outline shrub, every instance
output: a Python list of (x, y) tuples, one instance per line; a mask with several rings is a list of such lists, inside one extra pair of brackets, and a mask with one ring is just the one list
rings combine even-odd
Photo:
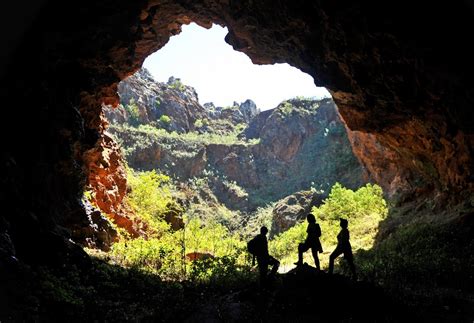
[(169, 125), (171, 122), (171, 118), (169, 116), (165, 115), (161, 115), (159, 119), (160, 122), (165, 125)]
[(195, 128), (201, 128), (209, 125), (209, 120), (207, 119), (197, 119), (194, 123)]
[(292, 104), (290, 102), (286, 101), (285, 100), (278, 108), (278, 109), (281, 115), (284, 117), (288, 116), (293, 112), (294, 108)]
[(156, 173), (155, 171), (142, 172), (138, 172), (128, 169), (128, 182), (130, 186), (130, 192), (127, 196), (127, 201), (136, 213), (143, 221), (147, 223), (149, 229), (156, 235), (160, 236), (169, 230), (169, 226), (164, 220), (164, 216), (172, 204), (179, 208), (173, 200), (170, 190), (170, 178), (165, 175)]
[(362, 250), (356, 253), (356, 261), (360, 274), (363, 278), (383, 285), (387, 287), (402, 290), (419, 289), (432, 289), (449, 287), (464, 290), (473, 284), (472, 270), (474, 263), (474, 257), (472, 253), (474, 246), (474, 240), (467, 232), (453, 224), (444, 225), (422, 224), (417, 223), (401, 228), (390, 236), (370, 250)]
[[(337, 182), (332, 188), (328, 198), (324, 200), (320, 207), (314, 207), (312, 211), (321, 227), (322, 235), (320, 239), (323, 246), (323, 258), (320, 256), (321, 265), (326, 266), (328, 262), (327, 256), (333, 251), (337, 243), (337, 235), (340, 230), (339, 222), (339, 218), (344, 218), (349, 219), (349, 228), (351, 235), (351, 244), (354, 251), (361, 249), (367, 249), (372, 248), (379, 224), (387, 215), (388, 209), (382, 193), (382, 189), (377, 185), (368, 184), (355, 191), (345, 188)], [(290, 263), (296, 260), (297, 254), (297, 247), (299, 243), (304, 241), (306, 237), (306, 232), (307, 222), (303, 221), (278, 236), (274, 240), (270, 242), (270, 248), (276, 255), (282, 259), (282, 263)], [(307, 253), (309, 258), (313, 257)]]
[(298, 244), (304, 241), (306, 234), (306, 225), (304, 222), (300, 222), (291, 228), (277, 236), (272, 240), (270, 241), (269, 246), (270, 254), (274, 255), (283, 264), (290, 264), (296, 260), (298, 255)]
[(130, 125), (138, 125), (139, 121), (140, 114), (139, 113), (139, 108), (134, 99), (132, 98), (131, 98), (128, 105), (125, 105), (124, 108), (128, 115)]
[(180, 79), (176, 78), (177, 79), (174, 79), (173, 83), (172, 83), (167, 86), (171, 89), (174, 89), (180, 91), (180, 92), (184, 92), (186, 89), (185, 85), (182, 83)]
[(246, 198), (248, 197), (248, 193), (246, 192), (244, 188), (240, 187), (236, 182), (237, 181), (232, 181), (224, 180), (223, 183), (225, 187), (239, 198)]

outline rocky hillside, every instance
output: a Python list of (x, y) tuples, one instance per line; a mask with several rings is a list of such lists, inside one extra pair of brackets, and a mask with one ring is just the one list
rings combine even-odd
[(240, 104), (234, 102), (233, 106), (223, 107), (215, 107), (213, 103), (207, 103), (203, 106), (198, 103), (198, 95), (193, 87), (184, 85), (179, 78), (170, 77), (167, 83), (156, 82), (147, 69), (143, 68), (119, 84), (118, 89), (121, 104), (115, 109), (105, 109), (105, 115), (111, 124), (127, 124), (131, 126), (146, 125), (164, 129), (171, 132), (185, 133), (195, 131), (200, 133), (211, 132), (222, 134), (230, 132), (239, 124), (246, 124), (260, 112), (253, 101), (248, 100)]
[(158, 169), (171, 175), (178, 180), (185, 181), (195, 178), (205, 178), (209, 186), (220, 201), (230, 208), (251, 211), (270, 202), (276, 201), (295, 192), (312, 188), (326, 192), (337, 181), (350, 188), (358, 187), (364, 181), (364, 171), (353, 154), (344, 125), (341, 121), (334, 102), (330, 99), (316, 100), (304, 98), (297, 98), (284, 101), (274, 109), (260, 112), (251, 100), (228, 107), (216, 107), (211, 103), (200, 106), (195, 89), (181, 83), (178, 79), (172, 78), (166, 83), (155, 82), (147, 71), (143, 69), (119, 84), (121, 104), (117, 109), (104, 111), (111, 124), (109, 131), (115, 135), (123, 148), (125, 157), (132, 168), (144, 170)]

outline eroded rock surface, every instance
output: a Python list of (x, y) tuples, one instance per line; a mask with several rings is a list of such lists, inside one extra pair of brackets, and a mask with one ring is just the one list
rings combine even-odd
[(298, 222), (306, 219), (306, 215), (311, 212), (312, 207), (321, 205), (324, 195), (314, 191), (300, 191), (302, 192), (297, 192), (277, 202), (273, 209), (273, 218), (271, 234), (276, 235), (292, 227)]

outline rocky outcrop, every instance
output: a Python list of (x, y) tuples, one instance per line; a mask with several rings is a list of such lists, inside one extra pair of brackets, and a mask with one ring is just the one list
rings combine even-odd
[[(112, 139), (109, 134), (105, 133), (100, 138), (94, 146), (83, 153), (84, 166), (89, 174), (88, 183), (89, 188), (93, 193), (91, 200), (97, 206), (99, 210), (105, 214), (118, 226), (125, 229), (133, 236), (137, 236), (140, 232), (137, 222), (133, 220), (133, 213), (124, 202), (125, 195), (127, 190), (126, 172), (119, 146)], [(117, 234), (113, 229), (106, 240), (110, 242), (114, 241)], [(77, 241), (88, 245), (91, 243), (82, 239)], [(103, 117), (100, 120), (103, 127), (107, 124)], [(100, 238), (101, 241), (105, 239)]]
[(84, 205), (84, 210), (86, 214), (82, 223), (71, 223), (72, 236), (74, 240), (89, 248), (96, 248), (108, 251), (112, 243), (118, 241), (118, 234), (111, 224), (108, 218), (102, 214), (100, 210), (92, 206), (90, 202), (86, 200), (87, 201), (83, 201)]
[(126, 124), (134, 126), (147, 125), (181, 133), (194, 131), (205, 132), (226, 133), (232, 131), (238, 124), (247, 124), (260, 112), (252, 100), (247, 100), (240, 104), (236, 102), (230, 107), (217, 107), (212, 103), (207, 103), (201, 106), (198, 100), (198, 95), (194, 88), (183, 84), (180, 79), (171, 76), (167, 83), (156, 82), (146, 68), (142, 68), (137, 72), (119, 83), (118, 88), (120, 99), (120, 105), (115, 108), (111, 106), (104, 106), (105, 117), (113, 124)]
[(306, 215), (311, 212), (312, 207), (314, 206), (318, 207), (322, 202), (324, 197), (325, 196), (315, 191), (301, 191), (286, 197), (276, 203), (272, 211), (273, 217), (271, 232), (271, 235), (277, 235), (282, 232), (283, 232), (292, 227), (298, 222), (306, 219)]
[(239, 111), (242, 113), (244, 121), (247, 124), (256, 116), (260, 113), (260, 111), (252, 100), (248, 99), (239, 105)]
[(118, 88), (118, 92), (120, 95), (120, 104), (117, 108), (107, 107), (104, 110), (107, 119), (114, 123), (126, 123), (134, 125), (145, 124), (156, 126), (181, 133), (195, 130), (195, 124), (197, 120), (201, 120), (207, 118), (207, 114), (204, 108), (199, 104), (197, 94), (194, 88), (184, 85), (179, 78), (170, 77), (167, 83), (156, 82), (146, 69), (142, 68), (136, 73), (119, 83)]
[[(250, 101), (229, 109), (241, 113), (237, 106), (243, 107), (241, 111), (249, 111), (248, 115), (252, 117), (247, 127), (232, 143), (207, 142), (195, 136), (192, 140), (141, 129), (112, 127), (111, 130), (123, 144), (127, 153), (126, 158), (131, 167), (145, 170), (158, 169), (181, 181), (185, 181), (195, 177), (206, 177), (211, 179), (212, 188), (217, 197), (229, 208), (251, 211), (258, 207), (277, 200), (295, 192), (313, 187), (327, 192), (336, 181), (348, 187), (355, 188), (362, 184), (366, 178), (364, 170), (354, 156), (343, 124), (331, 99), (316, 100), (308, 99), (293, 99), (281, 103), (277, 108), (254, 115), (256, 110)], [(217, 118), (230, 124), (242, 124), (233, 118), (235, 114), (226, 115), (222, 112)]]

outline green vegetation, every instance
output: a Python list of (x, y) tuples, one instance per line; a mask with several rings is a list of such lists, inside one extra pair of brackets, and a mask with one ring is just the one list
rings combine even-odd
[(155, 171), (143, 172), (138, 172), (128, 169), (128, 182), (131, 188), (130, 192), (127, 196), (128, 203), (139, 217), (143, 221), (147, 224), (147, 229), (151, 232), (153, 236), (162, 237), (169, 229), (169, 225), (165, 222), (164, 218), (167, 212), (171, 209), (180, 209), (172, 197), (171, 194), (170, 178), (165, 175), (156, 173)]
[(186, 90), (186, 86), (182, 83), (180, 79), (174, 79), (174, 81), (170, 84), (168, 84), (168, 88), (177, 90), (181, 92), (184, 92)]
[(155, 108), (159, 109), (161, 105), (161, 100), (160, 98), (156, 98), (155, 101)]
[[(355, 262), (362, 279), (382, 285), (401, 302), (413, 307), (426, 307), (431, 308), (441, 306), (458, 307), (467, 301), (461, 294), (471, 291), (474, 281), (473, 273), (474, 269), (474, 241), (471, 228), (462, 226), (459, 222), (446, 224), (411, 224), (398, 230), (369, 250), (361, 250), (355, 254)], [(343, 264), (342, 269), (349, 271)]]
[[(245, 241), (258, 232), (261, 225), (271, 226), (273, 205), (258, 209), (253, 215), (247, 218), (238, 212), (229, 210), (219, 203), (208, 201), (199, 197), (200, 191), (205, 190), (204, 195), (212, 194), (205, 179), (193, 179), (186, 190), (180, 192), (167, 176), (153, 172), (136, 172), (129, 170), (130, 192), (128, 196), (129, 203), (145, 224), (148, 232), (148, 238), (139, 238), (123, 237), (121, 241), (113, 245), (112, 250), (106, 257), (113, 263), (135, 269), (157, 274), (166, 279), (179, 279), (190, 278), (192, 273), (202, 281), (214, 276), (214, 270), (218, 270), (224, 260), (228, 264), (232, 263), (243, 272), (248, 263), (245, 247)], [(372, 248), (379, 221), (387, 216), (387, 207), (382, 195), (381, 188), (376, 185), (368, 184), (354, 192), (337, 183), (333, 187), (329, 196), (319, 208), (314, 208), (313, 212), (321, 226), (323, 234), (321, 238), (325, 252), (321, 256), (322, 265), (327, 265), (328, 254), (335, 248), (337, 234), (340, 229), (338, 223), (339, 217), (349, 218), (352, 244), (354, 251)], [(306, 238), (306, 222), (301, 222), (273, 239), (269, 244), (270, 252), (284, 264), (290, 264), (296, 260), (298, 244)], [(195, 201), (182, 211), (183, 217), (183, 229), (172, 231), (164, 216), (171, 208), (180, 209), (173, 196), (180, 196), (180, 200), (186, 197)], [(208, 258), (206, 262), (210, 267), (198, 273), (194, 263), (187, 261), (185, 255), (194, 252), (214, 255), (211, 262)], [(231, 186), (237, 186), (232, 182), (226, 182)], [(308, 263), (312, 263), (312, 259), (307, 258)]]
[(314, 98), (300, 97), (302, 96), (281, 102), (276, 111), (283, 119), (289, 117), (289, 116), (299, 114), (297, 115), (308, 117), (315, 114), (316, 110), (320, 107), (320, 102), (315, 102)]
[(281, 104), (280, 105), (278, 108), (279, 111), (283, 117), (286, 117), (292, 114), (293, 111), (295, 111), (293, 106), (290, 102), (286, 101)]
[[(442, 295), (444, 289), (455, 288), (466, 290), (465, 282), (472, 285), (472, 276), (467, 275), (474, 267), (472, 238), (461, 241), (456, 233), (459, 229), (444, 225), (407, 225), (382, 238), (377, 234), (381, 224), (407, 222), (395, 219), (393, 213), (387, 222), (388, 210), (381, 187), (369, 184), (359, 188), (362, 179), (360, 173), (350, 171), (359, 167), (349, 144), (333, 145), (347, 140), (344, 124), (332, 120), (330, 110), (324, 109), (325, 103), (299, 97), (283, 102), (274, 112), (278, 121), (285, 122), (304, 118), (306, 122), (315, 122), (318, 130), (305, 139), (294, 161), (296, 172), (276, 166), (269, 174), (259, 173), (260, 181), (271, 184), (245, 188), (221, 175), (219, 166), (203, 165), (204, 169), (198, 177), (183, 181), (152, 172), (129, 172), (130, 193), (127, 200), (140, 219), (139, 226), (147, 234), (136, 239), (122, 233), (120, 241), (107, 253), (87, 250), (98, 258), (132, 271), (154, 275), (164, 281), (196, 284), (231, 285), (253, 277), (244, 243), (258, 232), (262, 225), (272, 227), (272, 202), (306, 187), (329, 194), (322, 204), (312, 210), (322, 230), (321, 240), (324, 251), (319, 257), (323, 269), (327, 267), (330, 253), (336, 248), (340, 217), (347, 218), (357, 270), (360, 278), (386, 287), (401, 298), (414, 299), (421, 295), (428, 297)], [(246, 126), (223, 119), (203, 119), (194, 121), (195, 131), (184, 133), (171, 132), (149, 125), (111, 125), (111, 131), (120, 135), (125, 156), (134, 158), (145, 148), (155, 145), (163, 147), (169, 155), (163, 170), (171, 171), (177, 158), (193, 158), (206, 145), (256, 145), (260, 140), (245, 140), (241, 134)], [(292, 267), (297, 258), (297, 245), (306, 238), (307, 221), (302, 221), (269, 241), (270, 253), (280, 260), (284, 268)], [(80, 299), (53, 280), (50, 287), (57, 290), (57, 297), (71, 303), (80, 303)], [(249, 150), (239, 148), (239, 162), (243, 161), (258, 167)], [(261, 207), (250, 213), (232, 209), (240, 201)], [(126, 108), (131, 120), (138, 119), (138, 106), (131, 100)], [(181, 219), (182, 227), (171, 229), (169, 217), (172, 211)], [(276, 173), (283, 174), (286, 179), (282, 190), (281, 183), (264, 178)], [(335, 271), (348, 274), (345, 262), (340, 257)], [(171, 119), (164, 114), (156, 125), (164, 128), (171, 123)], [(418, 166), (433, 174), (431, 165), (427, 162)], [(169, 88), (184, 90), (178, 79)], [(229, 106), (222, 109), (231, 117), (235, 107)], [(312, 254), (307, 251), (305, 261), (313, 266)], [(202, 255), (203, 259), (190, 261), (190, 255)], [(331, 186), (336, 180), (344, 182), (347, 188), (338, 183)], [(240, 151), (249, 151), (245, 158)], [(329, 116), (320, 119), (320, 113)], [(314, 153), (324, 149), (324, 154)]]
[[(198, 144), (201, 145), (209, 145), (213, 144), (224, 145), (255, 145), (259, 143), (261, 139), (255, 139), (247, 140), (239, 138), (236, 132), (225, 134), (219, 134), (206, 132), (201, 134), (197, 132), (180, 133), (174, 132), (169, 132), (164, 129), (159, 129), (149, 125), (141, 125), (137, 127), (133, 127), (126, 125), (111, 125), (109, 128), (111, 132), (115, 134), (119, 142), (126, 157), (135, 152), (138, 152), (155, 144), (163, 144), (165, 141), (179, 143), (185, 142), (190, 145)], [(126, 138), (126, 143), (124, 140), (119, 138)]]
[(265, 225), (268, 229), (272, 227), (273, 214), (273, 210), (275, 206), (275, 203), (271, 203), (264, 207), (260, 207), (254, 212), (252, 214), (248, 219), (248, 220), (245, 224), (245, 229), (242, 235), (245, 239), (247, 241), (255, 235), (260, 233), (260, 228)]
[(232, 181), (224, 180), (223, 183), (226, 188), (234, 193), (237, 197), (242, 198), (246, 198), (248, 197), (248, 193), (234, 181)]
[[(327, 266), (329, 254), (333, 251), (337, 243), (337, 235), (340, 229), (339, 222), (339, 218), (345, 218), (349, 220), (349, 228), (351, 235), (351, 244), (354, 251), (361, 249), (367, 249), (372, 248), (379, 224), (379, 222), (386, 218), (388, 211), (387, 204), (383, 197), (382, 189), (377, 185), (368, 184), (355, 191), (345, 188), (337, 182), (332, 188), (328, 198), (324, 200), (320, 207), (314, 207), (312, 211), (321, 227), (322, 234), (321, 241), (324, 251), (320, 258), (322, 266)], [(289, 264), (295, 261), (297, 256), (296, 250), (299, 243), (304, 241), (306, 237), (306, 232), (307, 222), (302, 222), (276, 237), (270, 244), (270, 248), (275, 255), (282, 260), (283, 264)], [(308, 263), (313, 263), (312, 256), (308, 252), (307, 259)]]
[(194, 127), (197, 128), (201, 128), (208, 125), (208, 123), (209, 123), (207, 119), (197, 119), (194, 123)]
[[(274, 173), (284, 174), (285, 181), (284, 185), (274, 179), (271, 172), (259, 172), (259, 178), (264, 185), (254, 188), (245, 188), (249, 194), (249, 200), (253, 205), (262, 206), (299, 191), (303, 188), (308, 188), (312, 186), (319, 191), (328, 193), (335, 182), (340, 182), (352, 189), (359, 187), (364, 180), (359, 162), (354, 155), (343, 124), (340, 122), (328, 121), (334, 119), (330, 115), (322, 118), (319, 113), (324, 114), (333, 113), (330, 109), (326, 109), (326, 103), (320, 102), (289, 100), (295, 111), (291, 121), (299, 119), (318, 124), (314, 133), (310, 134), (303, 141), (298, 153), (292, 162), (294, 166), (290, 168), (275, 164), (271, 165)], [(274, 113), (281, 119), (278, 109)], [(286, 122), (284, 119), (279, 122)]]
[(313, 208), (313, 213), (321, 223), (321, 228), (323, 232), (330, 232), (330, 235), (335, 237), (339, 231), (339, 218), (344, 218), (349, 220), (349, 227), (351, 234), (351, 243), (354, 250), (363, 249), (370, 249), (373, 245), (374, 239), (380, 221), (384, 220), (388, 214), (388, 208), (380, 186), (371, 184), (367, 184), (355, 191), (345, 188), (337, 182), (332, 188), (329, 196), (319, 208)]
[(139, 121), (139, 110), (138, 106), (135, 101), (134, 98), (131, 98), (129, 102), (129, 104), (125, 105), (124, 108), (128, 115), (129, 121), (131, 125), (138, 125)]
[(164, 126), (165, 124), (165, 126), (170, 124), (171, 123), (171, 119), (170, 117), (166, 115), (162, 115), (161, 117), (160, 115), (159, 122), (161, 122)]
[[(120, 266), (157, 275), (166, 280), (181, 280), (186, 279), (201, 283), (211, 280), (222, 283), (230, 283), (249, 275), (247, 255), (245, 251), (245, 244), (240, 238), (236, 231), (232, 232), (223, 223), (232, 219), (233, 215), (230, 211), (226, 214), (219, 214), (219, 218), (209, 219), (204, 223), (199, 216), (196, 206), (185, 211), (179, 206), (172, 194), (176, 194), (176, 188), (167, 176), (152, 171), (146, 172), (139, 172), (128, 169), (128, 178), (130, 187), (127, 201), (139, 218), (146, 235), (134, 238), (122, 232), (120, 241), (114, 244), (110, 252), (104, 253), (96, 250), (86, 249), (89, 253), (98, 258)], [(181, 229), (172, 230), (170, 224), (164, 218), (172, 212), (175, 217), (180, 217), (183, 224)], [(190, 253), (200, 253), (211, 254), (211, 258), (205, 260), (205, 266), (199, 261), (189, 261), (186, 256)]]
[(231, 110), (235, 110), (239, 109), (239, 106), (237, 105), (233, 105), (231, 106), (226, 106), (222, 108), (222, 111)]
[(468, 232), (452, 224), (445, 225), (439, 224), (412, 224), (399, 230), (370, 250), (363, 250), (357, 254), (357, 261), (365, 278), (370, 281), (382, 282), (391, 285), (396, 284), (396, 288), (411, 287), (419, 285), (426, 286), (427, 282), (438, 287), (447, 286), (455, 286), (462, 289), (467, 287), (465, 283), (471, 281), (473, 277), (467, 277), (474, 267), (474, 256), (472, 252), (474, 248), (474, 241), (467, 236)]

